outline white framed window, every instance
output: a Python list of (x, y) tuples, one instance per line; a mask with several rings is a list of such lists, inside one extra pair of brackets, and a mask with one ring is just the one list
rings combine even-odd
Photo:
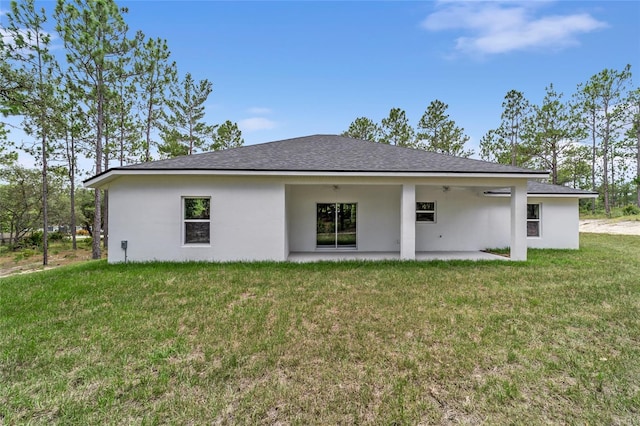
[(432, 223), (436, 222), (436, 201), (423, 201), (421, 202), (416, 202), (416, 222)]
[(211, 213), (211, 201), (210, 197), (182, 197), (183, 213), (183, 245), (202, 244), (210, 244)]
[(541, 237), (541, 204), (527, 204), (527, 237)]

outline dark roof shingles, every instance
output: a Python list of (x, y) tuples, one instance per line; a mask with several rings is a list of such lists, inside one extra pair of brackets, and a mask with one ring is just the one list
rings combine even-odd
[(435, 153), (427, 151), (393, 146), (334, 135), (315, 135), (248, 146), (225, 150), (167, 159), (117, 168), (125, 170), (217, 170), (262, 171), (375, 172), (406, 172), (501, 173), (527, 174), (534, 173), (547, 174), (544, 172)]

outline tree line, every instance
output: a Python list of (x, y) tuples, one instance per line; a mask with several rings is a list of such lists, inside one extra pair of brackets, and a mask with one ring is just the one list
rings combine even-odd
[[(499, 124), (484, 135), (479, 143), (479, 157), (484, 160), (515, 166), (549, 170), (551, 183), (591, 190), (600, 194), (600, 199), (591, 201), (591, 208), (594, 213), (599, 202), (606, 214), (611, 215), (611, 207), (634, 203), (640, 207), (640, 87), (633, 87), (631, 68), (629, 64), (623, 70), (605, 69), (594, 75), (586, 82), (578, 84), (575, 92), (568, 98), (555, 90), (553, 84), (546, 87), (541, 104), (532, 104), (521, 91), (511, 90), (505, 95)], [(468, 158), (475, 152), (464, 147), (470, 139), (447, 113), (448, 105), (440, 100), (434, 100), (427, 107), (416, 126), (412, 127), (403, 108), (392, 108), (387, 116), (378, 123), (367, 117), (357, 117), (342, 135), (376, 142), (426, 150)]]
[[(125, 21), (128, 10), (109, 0), (57, 0), (54, 9), (37, 8), (34, 0), (11, 1), (0, 41), (0, 113), (2, 117), (17, 116), (22, 120), (20, 125), (0, 122), (0, 232), (8, 232), (16, 244), (37, 218), (43, 229), (43, 264), (48, 264), (47, 235), (51, 220), (49, 212), (61, 187), (69, 196), (68, 223), (73, 231), (77, 227), (76, 180), (81, 172), (98, 174), (111, 167), (152, 160), (156, 156), (165, 158), (239, 146), (245, 143), (237, 124), (229, 121), (213, 125), (205, 121), (205, 103), (213, 88), (209, 80), (196, 80), (188, 71), (181, 80), (166, 40), (146, 36), (140, 31), (133, 33)], [(94, 190), (93, 196), (92, 223), (88, 228), (93, 234), (93, 258), (101, 258), (100, 229), (104, 230), (104, 246), (108, 244), (108, 191)], [(24, 169), (16, 163), (18, 149), (31, 154), (38, 164), (39, 190), (33, 187), (34, 171)], [(30, 138), (29, 142), (17, 143), (12, 139), (11, 128), (16, 126)], [(79, 158), (92, 159), (92, 170), (80, 170)], [(71, 232), (75, 249), (75, 233)]]

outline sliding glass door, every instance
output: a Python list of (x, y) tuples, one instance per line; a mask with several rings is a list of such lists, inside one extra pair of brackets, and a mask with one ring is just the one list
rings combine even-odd
[(357, 240), (357, 220), (356, 216), (357, 210), (357, 203), (317, 203), (317, 221), (316, 244), (318, 248), (356, 248)]

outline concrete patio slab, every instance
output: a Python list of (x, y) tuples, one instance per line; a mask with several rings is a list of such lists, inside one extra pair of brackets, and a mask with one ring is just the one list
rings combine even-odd
[[(400, 260), (400, 252), (362, 252), (340, 251), (329, 251), (327, 252), (293, 252), (289, 254), (288, 261), (302, 263), (308, 262), (327, 261), (369, 260)], [(508, 257), (493, 254), (479, 251), (441, 251), (437, 252), (416, 252), (416, 261), (451, 260), (471, 260), (475, 261), (484, 260), (509, 260)]]

